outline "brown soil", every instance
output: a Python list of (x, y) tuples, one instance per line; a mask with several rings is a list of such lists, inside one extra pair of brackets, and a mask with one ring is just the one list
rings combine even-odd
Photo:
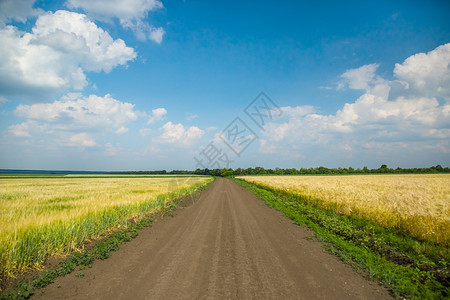
[(309, 230), (294, 224), (279, 212), (268, 207), (250, 192), (228, 179), (218, 179), (191, 205), (177, 209), (173, 218), (165, 217), (157, 220), (152, 227), (142, 230), (137, 238), (123, 245), (106, 260), (95, 262), (92, 268), (84, 270), (85, 276), (81, 278), (75, 276), (79, 271), (58, 279), (46, 288), (35, 292), (34, 299), (218, 299), (384, 299), (392, 297), (386, 289), (366, 279), (332, 255), (325, 252), (321, 243), (308, 239), (313, 234)]

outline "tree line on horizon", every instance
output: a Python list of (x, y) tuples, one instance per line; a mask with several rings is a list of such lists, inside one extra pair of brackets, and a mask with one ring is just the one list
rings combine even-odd
[(253, 175), (337, 175), (360, 174), (425, 174), (446, 173), (450, 173), (450, 168), (439, 165), (426, 168), (390, 168), (384, 164), (376, 169), (370, 169), (365, 166), (362, 168), (355, 169), (351, 167), (345, 168), (329, 168), (321, 166), (314, 168), (284, 168), (266, 169), (262, 167), (248, 168), (239, 168), (233, 169), (229, 168), (215, 169), (196, 169), (195, 171), (183, 170), (176, 170), (168, 171), (164, 170), (146, 171), (135, 171), (111, 172), (111, 174), (123, 174), (146, 175), (207, 175), (223, 177), (230, 176)]

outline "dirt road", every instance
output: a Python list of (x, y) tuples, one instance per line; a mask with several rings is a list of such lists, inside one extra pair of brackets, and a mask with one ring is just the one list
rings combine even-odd
[(385, 289), (355, 273), (352, 268), (342, 263), (335, 257), (325, 252), (319, 242), (306, 239), (312, 232), (294, 224), (280, 213), (268, 207), (250, 192), (228, 179), (217, 179), (194, 204), (176, 210), (174, 218), (165, 217), (155, 222), (152, 227), (141, 231), (137, 238), (125, 244), (107, 260), (95, 262), (91, 269), (86, 269), (84, 278), (77, 278), (73, 273), (58, 280), (44, 289), (36, 292), (34, 299), (227, 299), (385, 299), (391, 297)]

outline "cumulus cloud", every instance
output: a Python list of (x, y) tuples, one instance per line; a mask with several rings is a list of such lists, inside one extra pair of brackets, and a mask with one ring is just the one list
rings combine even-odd
[(374, 80), (376, 71), (379, 66), (378, 64), (368, 64), (356, 69), (350, 69), (348, 70), (340, 76), (341, 80), (338, 85), (338, 90), (343, 88), (347, 86), (351, 89), (360, 89), (364, 90), (369, 88), (369, 84)]
[(6, 23), (10, 21), (15, 21), (25, 23), (27, 18), (37, 16), (43, 13), (42, 9), (37, 9), (33, 8), (35, 0), (19, 0), (21, 1), (13, 0), (2, 0), (0, 3), (0, 25), (4, 25)]
[(405, 85), (412, 93), (430, 97), (438, 96), (444, 98), (448, 103), (450, 100), (450, 43), (446, 43), (427, 53), (419, 53), (409, 57), (402, 63), (395, 64), (394, 73), (395, 77)]
[(127, 125), (137, 120), (141, 113), (135, 109), (133, 104), (115, 99), (108, 94), (104, 96), (91, 95), (86, 96), (76, 93), (71, 93), (52, 103), (40, 103), (29, 105), (18, 105), (13, 113), (18, 117), (25, 119), (23, 122), (9, 126), (3, 134), (9, 142), (24, 145), (32, 145), (41, 149), (52, 150), (59, 150), (63, 147), (86, 148), (92, 148), (96, 151), (105, 155), (112, 156), (120, 153), (120, 144), (111, 144), (108, 139), (115, 135), (123, 134), (129, 131)]
[[(404, 81), (403, 90), (397, 90), (395, 97), (391, 99), (391, 88), (397, 82), (386, 80), (376, 75), (377, 64), (366, 65), (356, 69), (348, 70), (340, 76), (346, 86), (352, 89), (362, 89), (366, 92), (355, 101), (347, 103), (334, 114), (326, 115), (316, 113), (313, 107), (302, 106), (281, 108), (285, 114), (285, 122), (272, 122), (265, 125), (260, 147), (260, 153), (280, 153), (281, 149), (290, 149), (292, 153), (297, 153), (299, 149), (310, 147), (329, 147), (339, 151), (350, 152), (354, 150), (378, 151), (380, 152), (399, 151), (405, 147), (412, 146), (419, 151), (428, 151), (432, 149), (441, 153), (450, 138), (450, 104), (440, 104), (437, 97), (445, 97), (446, 89), (450, 84), (449, 80), (450, 74), (448, 53), (450, 49), (450, 43), (425, 54), (414, 55), (406, 59), (404, 63), (395, 65), (394, 74), (398, 80)], [(410, 89), (417, 91), (411, 95)], [(438, 76), (432, 71), (434, 67)]]
[(85, 15), (61, 10), (54, 13), (49, 12), (43, 15), (39, 16), (31, 32), (21, 32), (16, 27), (9, 25), (0, 28), (0, 90), (3, 95), (20, 95), (26, 94), (31, 95), (35, 98), (37, 94), (73, 89), (81, 90), (87, 85), (86, 72), (91, 71), (98, 72), (102, 71), (109, 72), (116, 66), (125, 64), (136, 57), (134, 49), (126, 46), (123, 40), (119, 39), (114, 40), (109, 34), (89, 20)]
[(129, 103), (120, 101), (113, 98), (108, 94), (102, 97), (94, 95), (84, 97), (78, 94), (68, 94), (60, 100), (49, 103), (41, 103), (30, 105), (19, 105), (14, 112), (18, 116), (27, 120), (19, 124), (12, 125), (8, 127), (8, 131), (11, 136), (29, 140), (34, 143), (40, 143), (45, 142), (49, 146), (57, 147), (61, 144), (71, 146), (92, 147), (96, 145), (95, 139), (109, 133), (114, 133), (121, 134), (127, 132), (128, 128), (125, 125), (137, 119), (138, 113), (134, 109), (134, 105)]
[(177, 144), (186, 146), (191, 144), (195, 140), (200, 138), (204, 135), (204, 131), (199, 128), (195, 126), (192, 126), (186, 129), (181, 123), (175, 124), (168, 122), (159, 129), (163, 132), (159, 138), (158, 141), (162, 143)]
[(81, 8), (92, 18), (104, 21), (109, 21), (116, 18), (124, 28), (130, 29), (135, 33), (136, 37), (142, 41), (149, 39), (157, 43), (161, 43), (165, 32), (163, 28), (159, 27), (157, 28), (145, 22), (144, 20), (147, 16), (149, 12), (161, 9), (163, 6), (162, 2), (158, 0), (133, 0), (129, 1), (113, 0), (99, 0), (95, 1), (87, 0), (68, 0), (67, 3), (68, 7), (76, 9)]
[(147, 123), (148, 124), (152, 124), (158, 121), (163, 120), (164, 116), (167, 114), (167, 110), (164, 108), (157, 108), (152, 110), (152, 114)]
[(119, 130), (123, 125), (128, 123), (137, 119), (137, 113), (134, 109), (134, 104), (119, 101), (113, 98), (108, 94), (102, 97), (94, 95), (84, 97), (74, 94), (80, 98), (71, 99), (71, 97), (64, 97), (63, 100), (54, 101), (53, 103), (41, 103), (30, 105), (18, 105), (15, 111), (16, 115), (27, 119), (50, 124), (56, 129), (63, 130), (106, 128), (115, 128)]

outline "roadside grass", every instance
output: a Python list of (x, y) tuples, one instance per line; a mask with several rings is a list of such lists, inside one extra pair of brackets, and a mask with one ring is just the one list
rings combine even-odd
[(387, 229), (376, 223), (366, 220), (342, 214), (331, 208), (327, 209), (321, 208), (310, 203), (308, 197), (285, 191), (279, 190), (238, 179), (233, 180), (251, 191), (269, 206), (279, 210), (299, 225), (304, 225), (312, 229), (319, 240), (325, 243), (327, 250), (336, 255), (342, 260), (357, 269), (362, 269), (366, 271), (368, 277), (379, 281), (392, 290), (393, 294), (398, 297), (425, 299), (442, 299), (450, 297), (450, 276), (449, 271), (450, 249), (444, 246), (425, 241), (421, 241), (400, 233), (394, 229)]
[(164, 203), (158, 211), (153, 211), (136, 219), (128, 220), (126, 225), (119, 228), (105, 235), (99, 242), (71, 254), (60, 260), (56, 266), (42, 272), (38, 272), (30, 278), (21, 280), (9, 291), (0, 294), (0, 300), (6, 300), (27, 299), (32, 295), (35, 290), (43, 288), (53, 282), (58, 277), (67, 275), (77, 270), (80, 271), (74, 275), (79, 278), (84, 277), (84, 269), (92, 267), (95, 260), (103, 260), (109, 258), (111, 252), (119, 250), (121, 244), (130, 241), (139, 235), (139, 231), (152, 225), (153, 221), (153, 217), (157, 212), (164, 216), (173, 216), (172, 211), (176, 209), (181, 202), (185, 201), (189, 198), (194, 199), (214, 181), (210, 181), (205, 185), (198, 185), (194, 188), (189, 189), (189, 193), (178, 193), (178, 196)]

